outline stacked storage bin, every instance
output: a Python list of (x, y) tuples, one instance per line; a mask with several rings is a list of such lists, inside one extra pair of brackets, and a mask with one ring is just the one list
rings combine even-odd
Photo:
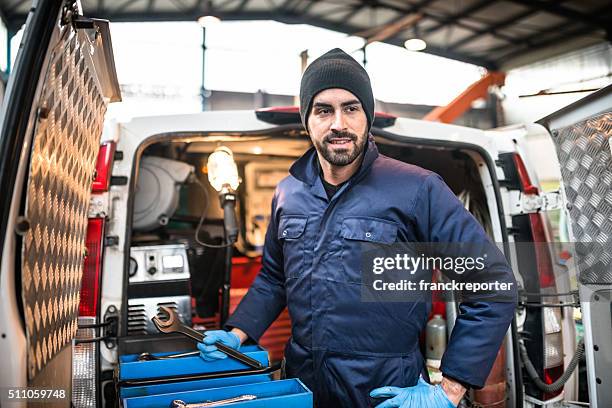
[[(252, 394), (256, 399), (228, 404), (231, 408), (250, 407), (267, 407), (311, 408), (313, 404), (312, 392), (298, 379), (272, 380), (268, 352), (258, 346), (242, 346), (240, 351), (262, 363), (267, 369), (255, 370), (231, 358), (213, 361), (205, 361), (198, 356), (143, 361), (139, 361), (136, 354), (121, 356), (117, 377), (120, 398), (124, 408), (169, 408), (174, 400), (181, 400), (188, 404), (216, 401)], [(156, 353), (156, 357), (175, 353)]]

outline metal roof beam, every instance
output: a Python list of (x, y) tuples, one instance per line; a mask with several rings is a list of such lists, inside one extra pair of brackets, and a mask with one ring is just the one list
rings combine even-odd
[[(388, 8), (401, 14), (400, 16), (387, 24), (392, 24), (396, 22), (400, 21), (407, 15), (415, 13), (419, 13), (422, 8), (428, 5), (435, 0), (422, 0), (418, 3), (414, 4), (409, 8), (402, 8), (378, 2), (377, 3), (381, 7)], [(369, 37), (373, 35), (379, 31), (381, 27), (373, 27), (353, 33), (351, 34), (365, 37)]]
[(307, 7), (314, 1), (310, 0), (296, 0), (294, 5), (292, 8), (293, 11), (297, 10), (303, 3), (307, 3), (306, 5)]
[[(423, 16), (440, 23), (444, 22), (444, 18), (421, 9), (426, 5), (432, 1), (430, 0), (426, 0), (412, 7), (427, 3), (417, 8), (419, 9), (411, 12), (410, 9), (405, 9), (392, 4), (380, 3), (383, 7), (399, 12), (406, 13), (415, 12), (417, 11), (424, 15)], [(455, 21), (454, 24), (459, 27), (466, 29), (472, 32), (476, 32), (480, 29), (461, 21)], [(492, 33), (492, 35), (503, 40), (508, 41), (509, 37), (503, 35), (498, 33)]]
[(357, 14), (363, 10), (366, 6), (366, 5), (362, 3), (362, 4), (355, 6), (345, 15), (342, 18), (344, 22), (348, 22)]
[(445, 27), (454, 23), (463, 18), (468, 17), (473, 13), (486, 7), (492, 4), (494, 0), (481, 0), (481, 1), (463, 9), (463, 10), (446, 18), (442, 18), (440, 22), (436, 25), (429, 28), (423, 31), (423, 33), (427, 33), (429, 34), (437, 31)]
[(170, 0), (171, 3), (179, 10), (183, 11), (188, 10), (193, 8), (188, 7), (184, 2), (183, 4), (183, 0)]
[(317, 14), (313, 14), (314, 17), (328, 17), (336, 15), (339, 13), (345, 13), (350, 10), (349, 6), (345, 5), (340, 5), (332, 9), (328, 9), (321, 13)]
[(124, 2), (119, 5), (113, 10), (109, 10), (110, 13), (119, 13), (126, 9), (132, 2), (132, 0), (125, 0)]
[[(235, 2), (239, 2), (241, 0), (225, 0), (216, 7), (215, 9), (223, 9)], [(201, 0), (200, 1), (197, 7), (199, 8), (203, 7), (204, 2), (205, 1)]]
[(594, 31), (599, 29), (599, 27), (587, 26), (581, 26), (577, 28), (564, 33), (559, 36), (554, 37), (532, 45), (528, 48), (514, 51), (504, 55), (497, 60), (502, 64), (503, 64), (514, 58), (519, 56), (525, 54), (547, 47), (567, 38), (576, 37), (588, 34)]
[(529, 7), (537, 10), (544, 11), (575, 21), (578, 21), (585, 24), (596, 25), (605, 29), (610, 25), (610, 21), (600, 18), (597, 13), (589, 14), (582, 13), (564, 6), (560, 5), (555, 2), (546, 2), (539, 0), (509, 0), (509, 1)]
[(309, 9), (321, 0), (312, 0), (307, 3), (307, 4), (301, 11), (302, 13), (306, 13)]
[[(577, 35), (576, 33), (583, 35), (601, 28), (593, 25), (582, 26), (578, 29), (574, 30), (569, 33), (563, 31), (568, 25), (567, 21), (532, 34), (526, 37), (518, 38), (516, 39), (516, 43), (530, 46), (538, 47), (540, 43), (537, 42), (537, 39), (545, 35), (557, 32), (561, 32), (560, 36), (554, 38), (552, 42), (557, 41), (572, 35)], [(608, 4), (608, 5), (601, 7), (591, 14), (591, 16), (596, 16), (605, 15), (612, 11), (612, 4)], [(509, 46), (500, 46), (487, 51), (491, 53), (495, 53), (510, 48)], [(512, 56), (516, 56), (520, 53), (525, 52), (525, 50), (520, 51), (512, 51)], [(548, 44), (549, 40), (546, 41)]]
[(277, 7), (277, 9), (286, 10), (290, 8), (289, 6), (294, 4), (295, 3), (299, 2), (295, 0), (285, 0), (281, 5)]
[[(539, 11), (530, 7), (529, 9), (513, 16), (506, 20), (493, 24), (488, 27), (478, 31), (473, 34), (458, 41), (448, 46), (451, 48), (456, 49), (475, 40), (482, 35), (495, 35), (501, 39), (500, 35), (496, 35), (497, 30), (501, 30)], [(513, 45), (524, 43), (525, 40), (518, 38), (506, 37), (506, 41)], [(568, 0), (559, 0), (561, 3)], [(532, 43), (529, 42), (528, 45)]]
[(464, 45), (473, 41), (479, 37), (483, 35), (492, 34), (496, 32), (497, 30), (502, 29), (518, 21), (531, 15), (536, 12), (533, 10), (527, 10), (501, 22), (494, 24), (486, 28), (479, 30), (473, 34), (458, 41), (448, 46), (448, 47), (452, 49), (456, 49)]
[(402, 31), (415, 25), (422, 17), (422, 15), (418, 13), (406, 15), (394, 22), (389, 23), (379, 28), (376, 33), (366, 38), (366, 45), (377, 41), (383, 41), (389, 38), (394, 36), (401, 31)]
[[(401, 13), (409, 14), (418, 12), (422, 12), (422, 9), (427, 6), (435, 0), (421, 0), (420, 2), (410, 5), (410, 7), (400, 7), (394, 4), (387, 3), (382, 1), (378, 1), (377, 4), (381, 7), (385, 8)], [(428, 14), (430, 13), (424, 13), (422, 14), (426, 14), (429, 18), (435, 18)]]
[(236, 8), (235, 10), (239, 12), (243, 12), (242, 11), (245, 7), (249, 1), (250, 0), (242, 0)]
[[(487, 59), (483, 57), (479, 57), (457, 52), (450, 50), (428, 45), (426, 49), (422, 52), (434, 55), (459, 61), (475, 65), (481, 66), (489, 70), (495, 70), (499, 67), (496, 62)], [(397, 46), (403, 47), (403, 41), (396, 38), (384, 42)]]
[[(523, 37), (517, 38), (517, 42), (526, 46), (530, 46), (533, 45), (533, 41), (543, 36), (549, 34), (553, 32), (562, 30), (568, 26), (568, 22), (564, 22), (564, 23), (556, 25), (527, 36)], [(489, 49), (487, 52), (492, 53), (502, 52), (505, 50), (509, 50), (517, 44), (510, 44), (508, 45), (504, 45)], [(598, 28), (595, 27), (590, 27), (594, 30)]]
[[(400, 7), (394, 4), (391, 4), (380, 1), (376, 2), (380, 5), (378, 6), (385, 8), (404, 14), (417, 13), (417, 12), (430, 19), (439, 23), (443, 22), (444, 18), (423, 10), (427, 6), (435, 0), (423, 0), (411, 6), (410, 8)], [(478, 28), (460, 21), (456, 21), (454, 24), (460, 27), (468, 30), (472, 32), (477, 32)], [(492, 34), (505, 40), (508, 40), (508, 37), (496, 33), (497, 34)]]

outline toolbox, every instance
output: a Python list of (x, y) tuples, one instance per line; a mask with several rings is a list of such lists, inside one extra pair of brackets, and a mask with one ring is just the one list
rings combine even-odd
[[(272, 373), (280, 368), (279, 364), (271, 366), (268, 352), (258, 345), (243, 345), (239, 351), (251, 359), (261, 363), (261, 367), (255, 368), (229, 356), (220, 360), (206, 361), (189, 345), (180, 342), (182, 337), (174, 334), (165, 334), (158, 339), (149, 336), (120, 343), (127, 354), (120, 355), (119, 364), (115, 372), (115, 383), (120, 403), (123, 408), (144, 407), (171, 407), (174, 400), (182, 400), (181, 404), (199, 403), (211, 401), (217, 402), (238, 397), (245, 399), (226, 405), (234, 407), (279, 407), (312, 408), (313, 402), (312, 392), (298, 379), (272, 380)], [(195, 351), (196, 355), (169, 357), (186, 351)], [(146, 360), (140, 359), (144, 354), (148, 355)]]
[[(168, 359), (140, 361), (138, 359), (139, 354), (121, 355), (119, 365), (118, 378), (119, 382), (153, 379), (159, 379), (190, 376), (201, 374), (231, 372), (242, 370), (248, 371), (250, 367), (230, 357), (221, 360), (209, 361), (203, 360), (199, 355), (172, 359)], [(240, 348), (240, 351), (252, 358), (262, 363), (264, 367), (270, 367), (269, 359), (267, 351), (256, 345), (248, 345)], [(154, 353), (153, 356), (163, 356), (175, 353), (164, 352), (166, 353)]]
[(245, 395), (254, 395), (256, 399), (228, 404), (230, 408), (313, 408), (313, 397), (311, 391), (298, 379), (285, 379), (287, 380), (269, 381), (256, 383), (178, 392), (172, 391), (168, 393), (147, 396), (124, 398), (123, 403), (124, 408), (169, 408), (174, 400), (181, 400), (188, 404), (222, 400)]

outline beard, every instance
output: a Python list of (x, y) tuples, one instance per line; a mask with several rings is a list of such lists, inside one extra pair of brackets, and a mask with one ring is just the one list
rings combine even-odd
[[(359, 138), (356, 134), (349, 132), (338, 132), (328, 134), (321, 140), (314, 141), (316, 150), (321, 154), (324, 159), (332, 165), (337, 166), (345, 166), (350, 164), (358, 158), (365, 149), (367, 138), (367, 132)], [(349, 140), (346, 147), (333, 147), (331, 141), (335, 139), (344, 139)]]

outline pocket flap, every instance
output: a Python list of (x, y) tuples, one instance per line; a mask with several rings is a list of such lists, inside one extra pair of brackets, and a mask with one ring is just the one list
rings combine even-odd
[(304, 232), (307, 220), (307, 216), (281, 216), (279, 224), (278, 233), (278, 239), (295, 239), (300, 237)]
[(370, 218), (360, 218), (355, 217), (351, 218), (344, 218), (342, 225), (342, 237), (348, 239), (381, 243), (390, 244), (395, 242), (396, 240), (398, 228), (396, 224), (390, 221)]

